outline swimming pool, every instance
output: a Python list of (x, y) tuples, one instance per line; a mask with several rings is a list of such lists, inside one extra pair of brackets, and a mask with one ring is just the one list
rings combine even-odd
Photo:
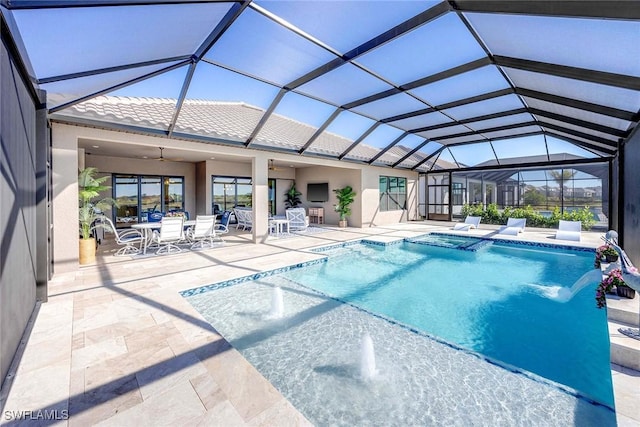
[[(538, 410), (573, 414), (574, 419), (556, 418), (571, 423), (585, 414), (606, 424), (611, 421), (611, 412), (571, 395), (571, 389), (605, 405), (613, 406), (605, 312), (596, 309), (591, 286), (564, 304), (549, 298), (550, 290), (571, 286), (591, 265), (593, 253), (501, 243), (492, 244), (474, 252), (433, 246), (429, 244), (407, 242), (391, 246), (355, 244), (324, 251), (327, 261), (252, 281), (241, 280), (212, 287), (213, 292), (184, 294), (208, 321), (315, 424), (344, 424), (369, 422), (442, 423), (454, 416), (471, 423), (497, 416), (489, 408), (498, 398), (501, 416), (531, 417), (533, 424)], [(365, 388), (357, 376), (358, 341), (365, 330), (372, 334), (382, 378)], [(482, 354), (503, 366), (512, 365), (568, 386), (569, 395), (525, 373), (516, 374), (448, 345), (444, 341)], [(284, 289), (285, 312), (284, 319), (269, 319), (270, 293), (275, 285)], [(465, 413), (460, 397), (489, 412)], [(532, 401), (545, 404), (522, 413), (522, 405)], [(380, 410), (372, 414), (366, 399), (375, 399)], [(380, 396), (390, 393), (388, 401), (381, 405)], [(434, 410), (446, 401), (448, 410)], [(426, 413), (421, 398), (430, 403)], [(401, 403), (394, 396), (405, 396)]]

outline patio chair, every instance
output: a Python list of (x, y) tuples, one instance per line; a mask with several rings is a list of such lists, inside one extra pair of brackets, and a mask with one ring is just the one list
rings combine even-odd
[(243, 208), (234, 208), (234, 214), (237, 220), (236, 229), (242, 227), (243, 231), (252, 228), (253, 218), (253, 213), (251, 209)]
[(150, 212), (152, 213), (148, 213), (147, 219), (148, 217), (148, 222), (161, 222), (164, 215), (162, 212)]
[(454, 225), (453, 230), (465, 231), (469, 231), (469, 229), (474, 228), (478, 228), (482, 218), (477, 216), (467, 216), (464, 222), (465, 223), (459, 223)]
[(163, 217), (161, 223), (160, 230), (159, 232), (154, 230), (151, 239), (151, 243), (159, 245), (156, 254), (166, 254), (183, 252), (182, 250), (177, 244), (184, 239), (184, 232), (183, 227), (184, 217)]
[[(229, 231), (228, 224), (229, 226), (230, 217), (232, 212), (230, 211), (224, 211), (221, 217), (220, 222), (215, 224), (214, 228), (215, 232), (219, 235), (228, 233)], [(220, 240), (223, 241), (222, 237), (220, 237)]]
[(192, 244), (190, 249), (203, 248), (207, 245), (212, 248), (215, 242), (220, 240), (216, 233), (215, 227), (216, 215), (197, 215), (194, 227), (187, 229), (186, 237)]
[[(118, 231), (111, 220), (105, 216), (100, 217), (101, 224), (96, 224), (96, 227), (101, 227), (114, 233), (115, 242), (122, 247), (115, 254), (115, 256), (133, 255), (139, 253), (142, 247), (143, 241), (143, 234), (138, 230), (129, 228)], [(138, 243), (138, 247), (134, 246)]]
[(307, 229), (306, 212), (305, 208), (290, 208), (285, 211), (286, 215), (286, 218), (289, 222), (289, 231), (304, 231)]
[(498, 231), (499, 234), (513, 235), (517, 235), (525, 230), (526, 222), (526, 218), (508, 218), (507, 224), (501, 227)]
[(556, 233), (555, 239), (558, 240), (581, 241), (581, 221), (574, 221), (560, 220), (558, 229)]

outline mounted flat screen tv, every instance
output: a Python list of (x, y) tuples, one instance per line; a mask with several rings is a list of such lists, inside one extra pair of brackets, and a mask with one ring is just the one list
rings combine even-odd
[(329, 199), (329, 188), (328, 183), (307, 183), (307, 192), (306, 197), (308, 201), (315, 202), (327, 202)]

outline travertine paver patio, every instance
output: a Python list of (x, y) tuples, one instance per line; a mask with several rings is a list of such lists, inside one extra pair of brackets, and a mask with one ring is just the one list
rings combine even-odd
[[(116, 258), (111, 255), (117, 248), (106, 244), (96, 265), (81, 268), (78, 272), (56, 275), (49, 285), (49, 302), (40, 305), (14, 377), (9, 378), (10, 387), (3, 389), (6, 400), (2, 421), (9, 425), (20, 424), (12, 419), (22, 411), (32, 411), (30, 417), (44, 416), (43, 410), (62, 418), (70, 414), (69, 420), (59, 420), (58, 424), (75, 426), (96, 425), (309, 425), (308, 421), (234, 349), (179, 295), (179, 291), (319, 257), (305, 250), (312, 247), (370, 236), (382, 239), (409, 237), (437, 230), (450, 230), (444, 223), (419, 222), (362, 229), (333, 229), (327, 232), (287, 239), (268, 239), (265, 244), (252, 244), (248, 232), (229, 235), (224, 246), (202, 251), (166, 256), (155, 256), (142, 259)], [(640, 425), (639, 401), (640, 373), (613, 366), (619, 425)], [(553, 243), (554, 231), (528, 229), (526, 235), (518, 238)], [(599, 245), (601, 233), (587, 233), (582, 244), (588, 246)], [(479, 235), (491, 234), (495, 227), (483, 226), (466, 234)]]

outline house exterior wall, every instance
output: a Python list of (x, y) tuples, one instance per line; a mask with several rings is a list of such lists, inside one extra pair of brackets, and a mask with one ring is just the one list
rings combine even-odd
[[(376, 167), (365, 167), (362, 170), (363, 181), (362, 179), (362, 227), (368, 227), (385, 225), (419, 219), (418, 214), (418, 173), (414, 172)], [(380, 195), (379, 184), (381, 176), (398, 177), (402, 177), (407, 179), (406, 209), (381, 212), (379, 208)]]
[[(325, 208), (325, 223), (336, 225), (340, 219), (333, 207), (336, 202), (335, 196), (331, 190), (350, 184), (357, 193), (348, 225), (355, 227), (365, 227), (389, 224), (418, 219), (417, 206), (418, 174), (414, 172), (322, 159), (307, 158), (294, 155), (269, 153), (262, 151), (200, 143), (195, 141), (174, 140), (156, 136), (135, 134), (63, 123), (53, 120), (52, 124), (54, 169), (53, 198), (54, 211), (53, 228), (56, 237), (54, 243), (54, 272), (70, 271), (78, 268), (77, 220), (69, 220), (77, 217), (77, 171), (80, 164), (96, 167), (102, 174), (124, 174), (185, 176), (185, 209), (192, 215), (211, 213), (211, 176), (251, 177), (260, 184), (254, 195), (254, 201), (264, 199), (264, 208), (268, 197), (265, 185), (267, 177), (276, 179), (276, 214), (284, 214), (284, 194), (294, 180), (302, 195), (303, 207), (319, 206)], [(156, 148), (160, 146), (199, 152), (222, 159), (207, 160), (196, 163), (171, 161), (160, 162), (149, 159), (113, 157), (99, 154), (99, 149), (89, 155), (84, 155), (77, 142), (83, 139), (96, 141), (103, 145), (116, 144), (143, 145)], [(407, 209), (387, 212), (379, 212), (379, 176), (407, 177)], [(329, 202), (321, 203), (309, 202), (305, 196), (307, 183), (329, 182)], [(297, 164), (308, 163), (302, 167), (280, 167), (276, 170), (269, 170), (269, 161), (273, 157), (281, 164), (291, 161)], [(264, 237), (257, 226), (258, 233), (254, 232), (254, 242), (259, 243)], [(256, 213), (256, 222), (261, 219)]]
[[(357, 169), (351, 169), (323, 166), (314, 166), (312, 167), (297, 168), (296, 173), (296, 187), (301, 193), (302, 206), (308, 210), (309, 207), (320, 207), (324, 208), (324, 220), (325, 224), (338, 225), (339, 219), (338, 213), (334, 211), (334, 206), (337, 202), (333, 189), (342, 188), (347, 185), (351, 186), (357, 194), (354, 203), (351, 205), (352, 213), (348, 220), (349, 226), (358, 227), (362, 227), (362, 195), (361, 172)], [(307, 183), (323, 183), (328, 182), (329, 192), (329, 201), (325, 202), (310, 202), (306, 197)]]

